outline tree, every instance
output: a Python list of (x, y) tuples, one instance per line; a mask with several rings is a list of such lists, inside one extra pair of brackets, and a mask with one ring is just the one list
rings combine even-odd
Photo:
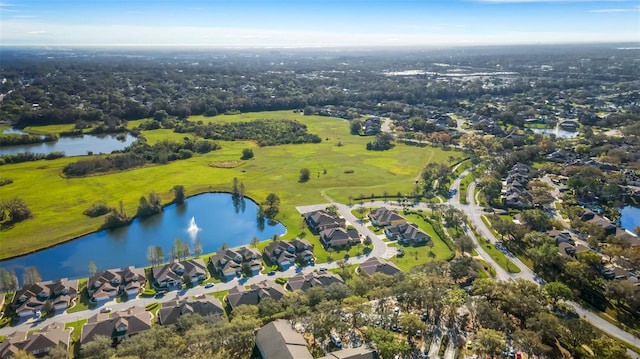
[(361, 222), (363, 221), (364, 215), (364, 214), (367, 210), (367, 208), (361, 206), (357, 208), (357, 212), (359, 213)]
[(594, 354), (594, 357), (601, 359), (632, 359), (627, 353), (627, 349), (623, 346), (617, 343), (613, 340), (603, 336), (603, 337), (596, 338), (592, 339), (589, 345)]
[(371, 246), (372, 242), (372, 239), (368, 236), (366, 236), (363, 241), (363, 244), (368, 247)]
[(254, 153), (252, 149), (250, 148), (245, 148), (242, 150), (242, 154), (241, 158), (242, 160), (246, 160), (250, 159), (254, 157)]
[(455, 247), (462, 253), (463, 257), (466, 251), (466, 253), (471, 253), (475, 245), (472, 239), (467, 235), (463, 233), (463, 234), (458, 235), (453, 238), (454, 242)]
[(158, 122), (161, 122), (168, 118), (169, 115), (168, 114), (165, 110), (156, 110), (153, 115), (153, 119)]
[(258, 237), (254, 236), (251, 241), (250, 244), (252, 247), (257, 248), (257, 246), (259, 242), (259, 241)]
[(549, 216), (543, 211), (539, 209), (531, 209), (529, 210), (524, 210), (522, 213), (521, 218), (526, 224), (530, 229), (538, 231), (543, 232), (551, 228), (551, 222)]
[(352, 120), (350, 124), (350, 133), (353, 135), (358, 135), (362, 129), (362, 122), (359, 120)]
[(547, 183), (541, 180), (535, 180), (530, 182), (529, 182), (528, 186), (532, 199), (533, 204), (539, 206), (544, 206), (550, 204), (555, 200), (552, 194), (553, 187)]
[(544, 285), (543, 289), (550, 301), (550, 305), (556, 306), (559, 300), (563, 299), (564, 300), (568, 300), (572, 298), (573, 294), (571, 290), (568, 286), (563, 283), (559, 282), (549, 282)]
[(342, 303), (344, 308), (351, 314), (351, 325), (355, 328), (360, 326), (359, 319), (364, 316), (366, 316), (368, 311), (372, 308), (367, 304), (368, 300), (360, 296), (353, 295), (343, 299)]
[(156, 263), (157, 265), (163, 263), (165, 259), (165, 255), (163, 250), (161, 246), (155, 246), (155, 255)]
[(496, 330), (483, 328), (477, 331), (476, 335), (476, 339), (483, 351), (488, 354), (492, 356), (501, 348), (505, 347), (505, 337), (506, 337), (504, 333)]
[(174, 193), (174, 201), (175, 203), (180, 204), (184, 203), (185, 198), (186, 194), (186, 190), (184, 186), (182, 185), (176, 185), (171, 189)]
[(89, 342), (82, 345), (81, 349), (81, 353), (83, 358), (96, 359), (108, 359), (115, 355), (115, 349), (111, 346), (112, 342), (111, 338), (102, 335), (98, 335)]
[(17, 278), (13, 269), (9, 270), (0, 267), (0, 292), (13, 292), (17, 290), (19, 286), (18, 287), (18, 282)]
[(158, 264), (157, 251), (156, 246), (152, 245), (149, 245), (147, 251), (147, 260), (149, 261), (152, 266), (156, 266)]
[(32, 217), (32, 212), (28, 207), (25, 201), (20, 198), (16, 197), (5, 201), (0, 201), (0, 223), (13, 224), (24, 220)]
[(279, 211), (280, 199), (275, 193), (270, 193), (267, 197), (264, 203), (266, 205), (266, 209), (264, 211), (264, 216), (270, 219), (273, 219), (277, 215)]
[(308, 181), (310, 178), (310, 170), (307, 168), (302, 168), (300, 171), (299, 182), (303, 183)]
[(414, 335), (418, 330), (423, 331), (426, 329), (426, 325), (422, 322), (418, 316), (414, 314), (406, 314), (400, 318), (399, 323), (408, 333), (408, 336)]
[(29, 266), (24, 269), (23, 278), (23, 282), (24, 286), (37, 283), (41, 281), (43, 279), (42, 278), (38, 270), (35, 266)]
[(92, 276), (96, 274), (97, 270), (97, 268), (94, 261), (90, 259), (88, 267), (90, 275)]
[(198, 257), (202, 254), (203, 250), (202, 240), (198, 237), (196, 237), (194, 241), (194, 246), (193, 244), (194, 250), (193, 250), (195, 258), (196, 257)]

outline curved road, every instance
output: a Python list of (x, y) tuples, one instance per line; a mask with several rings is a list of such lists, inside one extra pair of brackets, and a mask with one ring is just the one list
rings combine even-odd
[[(466, 213), (469, 219), (482, 236), (494, 244), (499, 241), (486, 226), (481, 218), (483, 212), (481, 207), (476, 204), (474, 196), (476, 184), (475, 182), (470, 183), (467, 190), (467, 201), (469, 204), (461, 204), (459, 200), (459, 187), (461, 179), (469, 174), (469, 169), (460, 175), (452, 184), (451, 189), (455, 190), (455, 194), (449, 201), (452, 205)], [(623, 341), (636, 347), (640, 345), (640, 338), (633, 335), (608, 322), (579, 304), (572, 301), (567, 301), (568, 304), (572, 305), (580, 316), (582, 318), (609, 335)], [(503, 280), (509, 278), (515, 279), (517, 278), (534, 281), (536, 274), (519, 260), (515, 257), (508, 257), (520, 269), (520, 273), (504, 273), (497, 275), (498, 278)], [(470, 231), (467, 231), (475, 242), (478, 253), (485, 259), (484, 251)], [(495, 261), (489, 261), (495, 267), (497, 274), (501, 268), (495, 264)]]

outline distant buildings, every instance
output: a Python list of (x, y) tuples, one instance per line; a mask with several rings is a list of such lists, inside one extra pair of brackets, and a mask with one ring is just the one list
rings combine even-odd
[(313, 246), (306, 240), (297, 238), (290, 241), (284, 241), (280, 240), (270, 243), (263, 251), (264, 258), (268, 259), (273, 264), (277, 264), (280, 270), (285, 270), (294, 265), (296, 261), (300, 262), (302, 264), (307, 264), (314, 261)]

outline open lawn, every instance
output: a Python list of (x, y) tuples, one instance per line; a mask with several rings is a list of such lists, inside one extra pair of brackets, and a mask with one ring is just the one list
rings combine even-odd
[(390, 260), (403, 270), (407, 271), (413, 267), (419, 265), (435, 260), (446, 260), (450, 259), (453, 253), (435, 232), (432, 226), (417, 215), (408, 213), (410, 214), (402, 214), (408, 221), (418, 225), (420, 229), (431, 236), (433, 247), (427, 245), (427, 246), (412, 247), (410, 246), (404, 247), (396, 243), (388, 243), (389, 246), (401, 248), (404, 250), (404, 255), (400, 257), (394, 257)]
[[(277, 219), (289, 229), (285, 238), (294, 238), (300, 231), (300, 216), (294, 206), (328, 201), (326, 195), (337, 201), (348, 203), (348, 197), (374, 193), (381, 197), (385, 191), (390, 195), (410, 193), (423, 167), (430, 161), (447, 162), (448, 156), (461, 157), (460, 151), (437, 148), (409, 146), (400, 144), (388, 151), (366, 151), (365, 146), (373, 138), (349, 135), (348, 122), (339, 119), (316, 116), (304, 116), (288, 111), (278, 111), (194, 119), (205, 121), (244, 121), (262, 118), (293, 118), (306, 124), (309, 131), (323, 137), (323, 142), (318, 144), (286, 145), (270, 147), (260, 147), (249, 141), (220, 142), (221, 150), (164, 165), (151, 166), (116, 173), (79, 178), (64, 178), (60, 175), (64, 166), (78, 158), (62, 158), (57, 160), (28, 162), (2, 166), (3, 177), (11, 178), (14, 183), (0, 187), (0, 198), (20, 197), (25, 201), (33, 213), (34, 217), (2, 231), (0, 238), (0, 259), (27, 253), (98, 230), (104, 218), (89, 218), (81, 213), (98, 200), (116, 207), (121, 200), (127, 213), (131, 214), (136, 212), (140, 197), (154, 191), (167, 203), (173, 198), (171, 188), (175, 185), (185, 185), (188, 196), (210, 191), (227, 191), (231, 189), (232, 179), (236, 177), (245, 184), (247, 195), (260, 203), (271, 192), (278, 194), (282, 201)], [(212, 162), (239, 159), (243, 148), (253, 148), (255, 158), (236, 168), (216, 168), (208, 166)], [(186, 136), (165, 130), (142, 131), (150, 142)], [(310, 180), (304, 184), (298, 182), (300, 168), (308, 168), (312, 174)]]

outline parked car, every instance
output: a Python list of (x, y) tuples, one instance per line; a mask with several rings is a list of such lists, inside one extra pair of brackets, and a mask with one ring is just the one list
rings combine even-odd
[(212, 283), (206, 283), (204, 287), (205, 288), (211, 288), (215, 285)]
[(275, 275), (277, 273), (273, 270), (272, 270), (268, 272), (268, 275), (271, 276)]
[(100, 312), (101, 313), (109, 313), (113, 310), (109, 307), (105, 307), (101, 309)]
[(322, 272), (327, 271), (327, 267), (322, 266), (323, 267), (318, 268), (320, 269), (318, 270)]

